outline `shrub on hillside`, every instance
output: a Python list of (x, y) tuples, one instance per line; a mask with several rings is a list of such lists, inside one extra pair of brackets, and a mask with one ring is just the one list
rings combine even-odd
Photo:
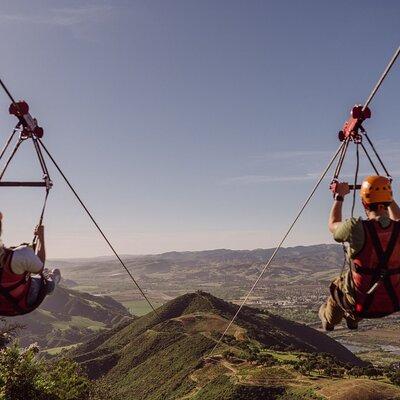
[(398, 370), (393, 372), (389, 374), (388, 373), (388, 377), (391, 382), (392, 383), (396, 385), (400, 386), (400, 371)]
[(395, 362), (386, 368), (386, 374), (390, 381), (394, 384), (400, 386), (400, 364), (399, 362)]
[(65, 359), (62, 359), (50, 364), (38, 359), (36, 356), (38, 350), (37, 346), (31, 346), (26, 349), (21, 349), (18, 345), (14, 344), (9, 347), (3, 348), (0, 352), (0, 400), (85, 400), (89, 398), (90, 382), (82, 373), (76, 363)]
[(344, 375), (344, 373), (351, 368), (347, 365), (339, 361), (333, 356), (329, 354), (323, 353), (311, 353), (302, 356), (301, 360), (294, 366), (299, 372), (306, 375), (312, 372), (318, 372), (328, 376), (335, 377), (340, 377)]

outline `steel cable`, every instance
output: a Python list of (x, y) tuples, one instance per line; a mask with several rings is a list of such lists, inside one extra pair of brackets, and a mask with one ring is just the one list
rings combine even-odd
[(123, 261), (95, 219), (81, 198), (59, 166), (46, 147), (38, 137), (37, 141), (43, 149), (54, 165), (72, 192), (87, 214), (99, 232), (122, 266), (128, 274), (130, 278), (141, 294), (156, 315), (159, 317), (159, 315), (147, 296)]
[(370, 103), (385, 79), (389, 72), (391, 68), (394, 64), (400, 53), (400, 45), (395, 52), (392, 58), (389, 62), (386, 68), (382, 74), (380, 78), (370, 94), (363, 107), (362, 111), (363, 111), (367, 108)]
[(231, 320), (223, 333), (215, 345), (210, 354), (211, 357), (214, 352), (221, 342), (229, 330), (233, 323), (236, 319), (243, 307), (246, 303), (249, 297), (261, 279), (268, 268), (290, 233), (303, 212), (306, 207), (312, 198), (320, 184), (324, 178), (337, 157), (342, 150), (346, 143), (347, 142), (342, 142), (338, 149), (332, 158), (323, 172), (315, 185), (310, 194), (300, 209), (300, 210), (284, 235), (280, 242), (267, 262), (264, 266), (261, 272), (243, 300), (235, 314)]

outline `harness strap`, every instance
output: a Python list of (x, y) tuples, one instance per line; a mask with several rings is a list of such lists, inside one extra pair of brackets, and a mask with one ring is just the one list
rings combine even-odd
[[(363, 275), (374, 275), (376, 271), (377, 270), (373, 268), (361, 267), (354, 265), (354, 268), (357, 273)], [(395, 268), (393, 269), (387, 270), (386, 275), (390, 275), (388, 276), (400, 274), (400, 266), (399, 268)]]
[(27, 311), (23, 309), (19, 306), (19, 302), (8, 292), (10, 291), (3, 289), (5, 288), (0, 287), (0, 296), (2, 296), (11, 304), (15, 311), (19, 314), (25, 314), (26, 312)]
[(388, 244), (386, 250), (384, 251), (375, 227), (372, 221), (366, 221), (365, 223), (371, 238), (373, 247), (378, 259), (378, 265), (375, 272), (371, 271), (372, 279), (372, 283), (371, 288), (367, 295), (363, 305), (364, 312), (368, 311), (373, 301), (375, 293), (372, 289), (378, 285), (380, 281), (382, 281), (396, 311), (399, 309), (399, 299), (393, 286), (390, 276), (395, 274), (394, 269), (392, 273), (388, 268), (389, 267), (388, 263), (393, 252), (400, 233), (400, 223), (396, 221), (393, 222), (394, 224), (393, 230)]
[(26, 283), (25, 275), (23, 278), (14, 284), (10, 286), (6, 287), (2, 287), (2, 289), (8, 292), (10, 292), (16, 289), (20, 286)]

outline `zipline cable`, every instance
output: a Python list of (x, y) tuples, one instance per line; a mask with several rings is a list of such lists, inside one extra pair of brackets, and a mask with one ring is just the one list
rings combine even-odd
[(388, 74), (391, 68), (394, 64), (400, 53), (400, 45), (395, 52), (392, 58), (389, 62), (386, 68), (382, 74), (380, 78), (370, 94), (370, 95), (364, 105), (362, 111), (364, 111), (368, 106), (372, 100), (378, 90), (386, 77)]
[[(338, 149), (335, 153), (331, 160), (314, 187), (311, 193), (301, 208), (299, 212), (273, 253), (244, 299), (223, 333), (211, 351), (210, 356), (211, 356), (219, 345), (233, 323), (236, 319), (241, 310), (246, 303), (250, 295), (253, 291), (278, 252), (281, 247), (294, 226), (311, 199), (333, 163), (339, 154), (340, 152), (340, 160), (339, 165), (336, 169), (335, 174), (339, 174), (350, 139), (348, 138), (342, 142)], [(385, 79), (400, 53), (400, 46), (399, 46), (371, 93), (364, 105), (362, 110), (363, 112), (370, 103)], [(390, 176), (381, 160), (368, 136), (364, 134), (370, 144), (387, 175)]]
[(265, 265), (251, 288), (248, 292), (235, 314), (229, 323), (225, 330), (212, 350), (209, 356), (212, 356), (214, 352), (221, 342), (229, 330), (231, 326), (236, 319), (243, 307), (246, 303), (249, 297), (261, 279), (285, 241), (303, 212), (315, 193), (317, 189), (328, 172), (330, 168), (339, 154), (346, 145), (347, 141), (343, 141), (323, 172), (312, 190), (310, 194), (300, 209), (298, 213), (293, 221), (284, 235), (282, 239)]
[(138, 289), (143, 297), (149, 305), (158, 318), (159, 316), (155, 308), (138, 283), (117, 252), (95, 219), (70, 182), (48, 150), (39, 137), (37, 140), (58, 171), (81, 205), (91, 220), (114, 254), (122, 266), (128, 274), (130, 278), (134, 284)]
[(6, 86), (0, 78), (0, 85), (1, 85), (3, 89), (6, 93), (13, 104), (17, 104), (13, 97)]

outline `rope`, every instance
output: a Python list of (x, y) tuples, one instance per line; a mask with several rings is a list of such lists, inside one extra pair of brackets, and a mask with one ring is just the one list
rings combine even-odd
[(351, 214), (352, 219), (354, 215), (355, 204), (356, 202), (356, 190), (358, 177), (360, 160), (359, 153), (359, 144), (361, 144), (357, 142), (356, 145), (356, 167), (354, 181), (354, 186), (352, 203)]
[(391, 176), (385, 166), (383, 162), (375, 148), (367, 133), (365, 131), (363, 134), (366, 138), (372, 149), (375, 155), (379, 161), (387, 176), (388, 177), (390, 178)]
[(0, 160), (1, 160), (7, 150), (15, 135), (18, 130), (19, 123), (18, 123), (11, 134), (3, 148), (0, 154)]
[(42, 171), (44, 175), (44, 178), (46, 178), (50, 179), (49, 173), (43, 155), (39, 146), (37, 140), (38, 139), (33, 136), (32, 135), (32, 140), (35, 148)]
[(11, 161), (15, 155), (19, 147), (23, 141), (24, 140), (20, 138), (16, 144), (4, 167), (1, 173), (0, 174), (0, 181), (1, 181)]
[(344, 145), (340, 153), (339, 159), (337, 164), (333, 178), (334, 180), (338, 179), (339, 173), (340, 175), (341, 170), (348, 148), (350, 141), (350, 137), (347, 137), (343, 143), (344, 143)]
[(374, 164), (372, 160), (363, 143), (362, 142), (360, 143), (363, 150), (364, 150), (365, 154), (367, 157), (377, 176), (378, 174), (379, 176), (379, 172)]
[(364, 111), (368, 106), (372, 100), (378, 90), (386, 77), (388, 74), (391, 68), (395, 62), (400, 53), (400, 45), (395, 52), (392, 58), (389, 62), (386, 68), (382, 74), (380, 78), (370, 94), (363, 107), (362, 111)]
[(95, 219), (70, 182), (48, 150), (41, 140), (38, 137), (37, 141), (43, 149), (54, 165), (72, 192), (91, 220), (118, 260), (127, 273), (134, 284), (140, 292), (143, 297), (149, 305), (155, 314), (159, 317), (159, 315), (154, 307), (138, 283), (117, 252)]
[(246, 303), (249, 297), (259, 282), (268, 268), (290, 233), (303, 212), (306, 207), (312, 198), (320, 184), (324, 178), (337, 157), (342, 150), (346, 143), (347, 142), (342, 142), (315, 185), (310, 194), (300, 209), (297, 215), (289, 227), (289, 228), (276, 248), (268, 261), (263, 268), (256, 280), (240, 305), (238, 309), (233, 317), (230, 321), (225, 330), (215, 345), (210, 354), (211, 357), (214, 352), (221, 342), (227, 333), (229, 329), (233, 323), (236, 319), (243, 307)]
[[(51, 189), (47, 188), (46, 191), (44, 202), (43, 204), (41, 213), (39, 219), (38, 226), (41, 226), (43, 223), (44, 216), (47, 204), (48, 197)], [(32, 243), (34, 249), (36, 249), (37, 239), (38, 241), (38, 237), (39, 236), (35, 235), (34, 236)]]

